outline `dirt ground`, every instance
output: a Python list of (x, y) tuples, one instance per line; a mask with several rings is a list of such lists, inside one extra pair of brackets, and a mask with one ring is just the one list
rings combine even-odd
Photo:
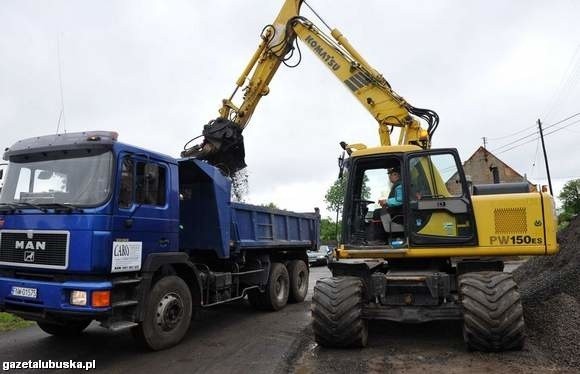
[(463, 344), (461, 322), (436, 322), (418, 325), (411, 325), (377, 321), (371, 323), (368, 347), (361, 349), (328, 349), (317, 346), (309, 329), (305, 330), (300, 348), (293, 357), (288, 357), (285, 372), (300, 374), (315, 373), (401, 373), (410, 374), (445, 373), (449, 374), (462, 373), (578, 373), (578, 369), (555, 365), (536, 347), (528, 344), (521, 352), (488, 353), (468, 352)]
[[(300, 339), (295, 343), (279, 372), (302, 374), (315, 373), (400, 373), (409, 374), (444, 373), (448, 374), (465, 373), (580, 373), (580, 368), (565, 365), (551, 357), (551, 353), (538, 339), (528, 339), (523, 351), (515, 352), (492, 353), (468, 352), (463, 342), (461, 321), (441, 321), (422, 324), (403, 324), (380, 321), (371, 321), (369, 327), (369, 337), (368, 346), (363, 349), (329, 349), (320, 347), (316, 344), (310, 327), (305, 328)], [(329, 270), (319, 268), (312, 273), (316, 278), (311, 280), (311, 288), (316, 279), (330, 275)]]

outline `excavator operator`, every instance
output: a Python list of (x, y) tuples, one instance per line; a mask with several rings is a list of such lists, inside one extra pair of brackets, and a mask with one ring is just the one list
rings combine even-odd
[[(387, 208), (392, 217), (394, 218), (394, 222), (396, 222), (398, 217), (402, 217), (403, 193), (403, 187), (401, 182), (400, 169), (399, 167), (394, 167), (389, 169), (388, 170), (388, 177), (391, 184), (391, 187), (389, 195), (387, 199), (382, 199), (378, 201), (379, 205), (383, 208)], [(401, 221), (396, 223), (402, 223)]]

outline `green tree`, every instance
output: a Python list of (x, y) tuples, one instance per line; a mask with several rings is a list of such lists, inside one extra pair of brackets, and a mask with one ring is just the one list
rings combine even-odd
[(574, 179), (576, 180), (571, 180), (566, 183), (563, 188), (559, 195), (559, 198), (562, 202), (565, 213), (574, 214), (580, 213), (580, 179)]
[(273, 209), (280, 209), (277, 205), (272, 202), (267, 203), (269, 204), (261, 204), (260, 206)]
[(570, 222), (574, 216), (572, 213), (569, 213), (565, 211), (558, 215), (558, 229), (560, 230), (565, 228)]
[[(330, 241), (334, 241), (337, 239), (336, 236), (336, 222), (334, 221), (333, 221), (330, 217), (321, 219), (320, 228), (320, 233), (321, 241), (326, 242)], [(339, 220), (339, 231), (341, 222)]]
[(343, 203), (346, 190), (346, 184), (347, 178), (342, 178), (336, 180), (330, 187), (327, 191), (324, 199), (327, 205), (327, 210), (335, 212), (342, 212)]
[[(327, 209), (330, 211), (341, 213), (343, 205), (346, 192), (347, 178), (343, 177), (336, 180), (333, 184), (327, 191), (325, 197), (325, 201), (327, 204)], [(368, 180), (366, 173), (363, 178), (362, 194), (361, 199), (370, 199), (370, 188), (367, 186)]]
[[(333, 222), (331, 218), (325, 219), (329, 222), (324, 223), (325, 227), (323, 232), (323, 223), (321, 221), (321, 238), (324, 240), (337, 240), (342, 230), (342, 222), (340, 219), (340, 214), (342, 213), (344, 198), (346, 194), (347, 178), (343, 177), (344, 178), (338, 178), (328, 189), (324, 199), (327, 205), (327, 209), (337, 213), (338, 227), (335, 220)], [(368, 178), (366, 175), (363, 177), (362, 196), (363, 199), (370, 199), (370, 188), (367, 186)], [(322, 236), (324, 235), (328, 235), (328, 239)]]

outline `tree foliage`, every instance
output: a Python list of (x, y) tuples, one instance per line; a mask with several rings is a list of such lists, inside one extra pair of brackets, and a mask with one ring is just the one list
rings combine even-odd
[[(336, 222), (329, 218), (322, 218), (320, 226), (320, 237), (322, 242), (337, 241), (337, 229)], [(341, 227), (341, 223), (339, 220), (338, 231), (340, 234)]]
[(575, 179), (567, 182), (564, 186), (558, 197), (562, 201), (563, 212), (559, 214), (558, 219), (559, 229), (566, 227), (571, 220), (576, 214), (580, 213), (580, 179)]
[(576, 214), (580, 213), (580, 179), (574, 179), (576, 180), (571, 180), (566, 183), (563, 188), (559, 195), (559, 199), (562, 201), (563, 207), (565, 212), (571, 214)]
[(327, 209), (334, 212), (339, 211), (339, 215), (342, 210), (343, 204), (346, 191), (346, 184), (347, 178), (338, 178), (330, 187), (327, 191), (324, 199), (327, 205)]
[(260, 206), (273, 209), (280, 209), (277, 205), (272, 202), (270, 202), (266, 204), (261, 204)]
[[(347, 177), (339, 178), (330, 186), (325, 196), (325, 201), (327, 204), (327, 209), (330, 211), (341, 213), (344, 201), (345, 193), (346, 195)], [(368, 181), (367, 175), (365, 174), (363, 179), (362, 194), (361, 199), (370, 199), (370, 189), (367, 185)]]

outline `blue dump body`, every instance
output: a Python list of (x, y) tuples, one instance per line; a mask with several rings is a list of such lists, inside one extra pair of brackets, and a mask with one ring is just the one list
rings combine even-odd
[(191, 252), (198, 250), (215, 250), (218, 258), (229, 258), (231, 251), (238, 252), (243, 249), (254, 250), (277, 248), (307, 247), (313, 249), (318, 247), (318, 216), (314, 213), (298, 213), (252, 205), (230, 202), (231, 184), (217, 169), (199, 160), (181, 160), (179, 164), (182, 200), (180, 206), (181, 229), (180, 234), (181, 249)]
[(174, 158), (118, 142), (114, 133), (93, 132), (45, 136), (21, 141), (12, 146), (3, 157), (11, 163), (4, 177), (4, 187), (0, 196), (0, 310), (8, 311), (52, 326), (70, 325), (71, 317), (75, 322), (96, 319), (108, 328), (141, 327), (146, 321), (148, 298), (157, 281), (171, 275), (179, 277), (188, 285), (193, 306), (202, 307), (239, 299), (251, 293), (258, 295), (267, 292), (271, 270), (282, 264), (292, 270), (296, 261), (307, 261), (306, 251), (319, 247), (319, 213), (299, 213), (231, 202), (231, 182), (214, 167), (200, 160)]

